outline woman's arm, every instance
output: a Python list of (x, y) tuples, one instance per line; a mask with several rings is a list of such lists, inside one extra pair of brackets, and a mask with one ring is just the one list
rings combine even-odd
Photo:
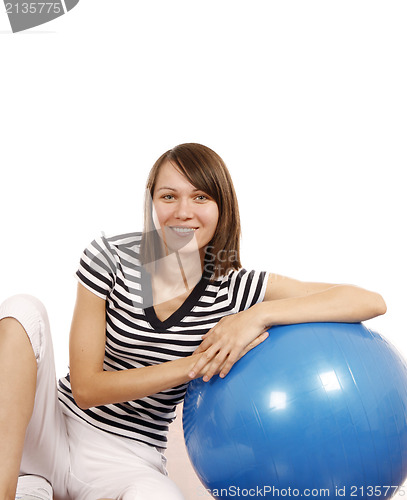
[(279, 275), (270, 275), (265, 295), (264, 302), (256, 305), (257, 312), (267, 326), (308, 322), (360, 322), (384, 314), (387, 309), (384, 301), (380, 294), (352, 285), (340, 285), (310, 282), (304, 282)]
[(200, 353), (184, 358), (152, 366), (118, 371), (103, 371), (103, 365), (105, 350), (106, 321), (105, 300), (101, 299), (78, 283), (77, 299), (74, 312), (70, 335), (70, 378), (73, 395), (78, 406), (84, 409), (94, 406), (130, 401), (154, 394), (190, 381), (188, 374), (192, 367), (200, 357)]
[(221, 377), (225, 377), (235, 362), (242, 356), (242, 349), (259, 336), (264, 340), (264, 332), (269, 328), (275, 325), (279, 325), (312, 322), (360, 322), (386, 313), (386, 305), (383, 299), (379, 294), (351, 285), (339, 285), (323, 283), (303, 282), (278, 275), (270, 275), (267, 286), (264, 301), (253, 306), (247, 310), (224, 318), (204, 336), (204, 340), (194, 353), (204, 353), (190, 372), (191, 379), (195, 377), (197, 372), (205, 368), (204, 381), (208, 380), (216, 373), (220, 372)]

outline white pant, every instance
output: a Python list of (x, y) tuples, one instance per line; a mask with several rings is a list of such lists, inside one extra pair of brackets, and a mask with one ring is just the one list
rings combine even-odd
[(37, 387), (33, 414), (27, 429), (21, 466), (21, 473), (37, 474), (46, 478), (53, 486), (55, 500), (97, 500), (101, 498), (111, 498), (119, 500), (183, 500), (184, 498), (177, 486), (168, 478), (165, 466), (166, 459), (158, 450), (153, 447), (97, 429), (75, 416), (58, 401), (53, 349), (47, 313), (42, 303), (34, 297), (27, 295), (17, 295), (8, 299), (0, 305), (0, 318), (13, 317), (19, 321), (27, 333), (32, 345), (37, 361)]

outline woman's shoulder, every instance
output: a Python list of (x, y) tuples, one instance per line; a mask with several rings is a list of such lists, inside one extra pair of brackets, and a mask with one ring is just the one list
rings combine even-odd
[(94, 238), (84, 251), (84, 254), (89, 257), (99, 257), (103, 256), (105, 259), (120, 260), (120, 257), (125, 254), (136, 256), (139, 254), (140, 243), (141, 245), (142, 232), (132, 232), (113, 235), (106, 235), (103, 231), (99, 235)]
[(118, 248), (121, 247), (131, 247), (136, 245), (140, 245), (142, 237), (142, 232), (131, 232), (127, 233), (123, 233), (116, 235), (111, 236), (107, 236), (102, 232), (102, 238), (110, 245)]
[(245, 267), (241, 267), (238, 269), (230, 269), (226, 276), (227, 279), (234, 279), (237, 277), (252, 276), (260, 276), (262, 277), (268, 272), (254, 269), (246, 269)]
[(222, 288), (228, 286), (228, 287), (237, 285), (238, 286), (242, 285), (248, 282), (252, 283), (254, 282), (258, 282), (262, 283), (267, 280), (269, 272), (265, 271), (262, 271), (241, 267), (238, 269), (231, 268), (225, 274), (214, 279), (212, 283)]
[(235, 311), (240, 311), (246, 309), (259, 302), (263, 301), (267, 286), (268, 273), (264, 271), (250, 270), (242, 267), (238, 269), (231, 269), (224, 275), (214, 280), (213, 287), (209, 287), (209, 292), (214, 296), (219, 297), (215, 300), (221, 300), (225, 297), (229, 297), (229, 300)]

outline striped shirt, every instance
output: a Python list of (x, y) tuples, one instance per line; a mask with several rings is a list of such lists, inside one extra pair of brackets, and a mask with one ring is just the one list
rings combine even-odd
[[(152, 289), (149, 275), (141, 265), (139, 258), (141, 233), (131, 233), (107, 238), (103, 236), (96, 239), (84, 250), (76, 276), (82, 285), (106, 301), (106, 344), (103, 370), (121, 370), (149, 366), (191, 355), (201, 342), (201, 337), (224, 316), (242, 311), (263, 300), (267, 283), (267, 272), (247, 271), (243, 269), (230, 271), (227, 275), (211, 281), (209, 271), (204, 271), (203, 275), (183, 304), (170, 317), (163, 321), (159, 320), (152, 305)], [(72, 394), (69, 375), (59, 380), (59, 399), (70, 411), (90, 424), (105, 431), (142, 442), (160, 448), (166, 448), (168, 427), (175, 417), (175, 407), (184, 399), (187, 383), (138, 400), (95, 407), (83, 410), (76, 405)]]

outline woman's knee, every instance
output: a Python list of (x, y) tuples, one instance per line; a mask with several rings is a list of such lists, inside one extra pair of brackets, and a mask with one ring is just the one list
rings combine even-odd
[[(20, 294), (7, 298), (0, 306), (0, 320), (11, 318), (19, 323), (25, 331), (29, 339), (37, 360), (41, 357), (44, 343), (45, 327), (48, 322), (46, 310), (40, 300), (33, 296), (24, 294)], [(11, 325), (13, 322), (7, 322)], [(4, 322), (3, 327), (5, 326), (6, 322)]]
[(184, 496), (176, 485), (176, 484), (167, 478), (168, 479), (154, 484), (148, 481), (144, 482), (142, 478), (138, 484), (127, 487), (118, 498), (118, 500), (157, 500), (158, 498), (168, 500), (185, 500)]

